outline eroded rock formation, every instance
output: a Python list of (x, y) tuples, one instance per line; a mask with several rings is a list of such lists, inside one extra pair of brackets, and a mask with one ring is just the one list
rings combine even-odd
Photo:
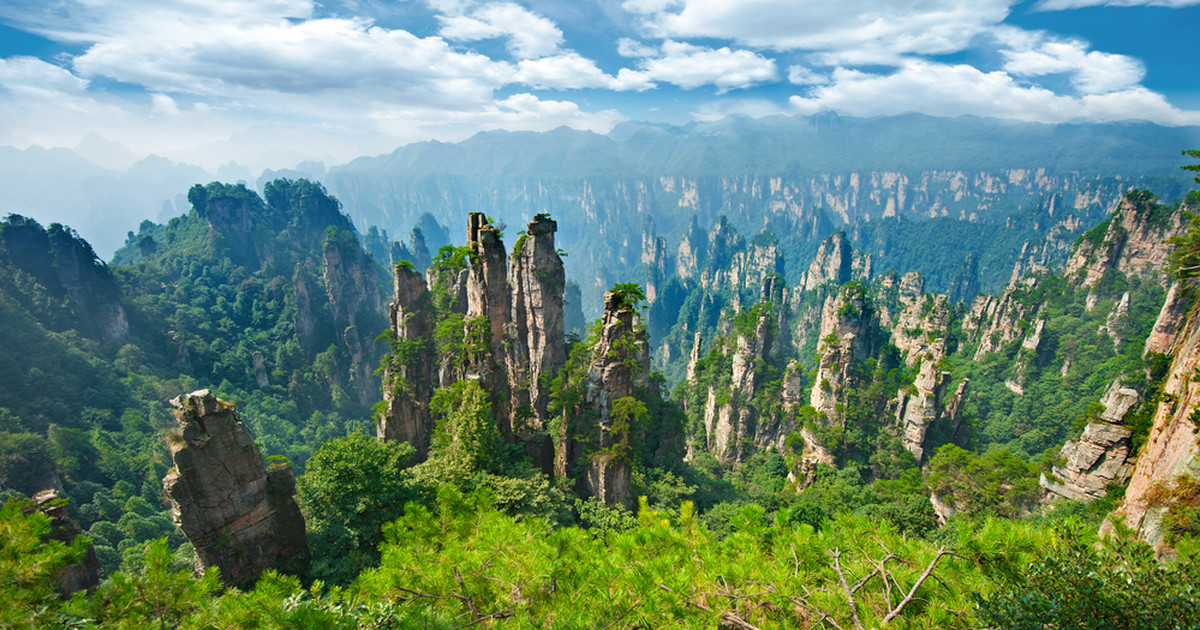
[[(1160, 546), (1164, 544), (1163, 517), (1169, 507), (1154, 500), (1156, 489), (1172, 484), (1179, 475), (1200, 476), (1200, 446), (1197, 439), (1197, 410), (1200, 406), (1200, 384), (1195, 377), (1200, 366), (1200, 308), (1193, 306), (1189, 311), (1183, 325), (1174, 336), (1168, 353), (1173, 359), (1162, 384), (1160, 401), (1155, 408), (1150, 433), (1138, 456), (1122, 504), (1114, 513), (1149, 543)], [(1159, 324), (1168, 329), (1172, 325), (1160, 319)], [(1173, 317), (1169, 309), (1163, 307), (1167, 317)]]
[(1103, 497), (1109, 485), (1123, 483), (1129, 478), (1135, 454), (1131, 450), (1132, 429), (1124, 422), (1126, 415), (1137, 406), (1140, 397), (1137, 391), (1123, 386), (1119, 379), (1112, 383), (1099, 403), (1104, 407), (1095, 419), (1090, 420), (1079, 437), (1068, 441), (1060, 452), (1059, 461), (1052, 468), (1050, 475), (1043, 474), (1038, 482), (1052, 497), (1089, 500)]
[(163, 479), (164, 490), (171, 504), (172, 516), (194, 546), (197, 572), (201, 574), (210, 567), (216, 567), (227, 584), (242, 585), (253, 583), (265, 569), (274, 568), (287, 572), (302, 572), (308, 561), (304, 519), (294, 499), (295, 481), (290, 466), (285, 463), (266, 465), (247, 427), (241, 422), (233, 405), (219, 400), (206, 389), (171, 400), (181, 432), (169, 446), (174, 465)]
[[(380, 438), (411, 442), (421, 458), (427, 451), (433, 426), (428, 410), (433, 391), (463, 379), (476, 378), (490, 395), (497, 427), (505, 439), (529, 441), (546, 428), (550, 380), (565, 362), (566, 285), (562, 261), (555, 244), (556, 223), (544, 214), (537, 215), (517, 242), (511, 260), (506, 254), (499, 230), (480, 212), (468, 216), (467, 243), (471, 253), (456, 261), (437, 262), (428, 269), (424, 280), (412, 267), (396, 266), (389, 326), (397, 343), (388, 362), (385, 390), (386, 410), (378, 420), (377, 432)], [(434, 330), (439, 326), (454, 325), (447, 317), (462, 316), (460, 330), (443, 330), (459, 348), (438, 348)], [(527, 444), (527, 451), (545, 453), (550, 438), (543, 433), (536, 443)], [(549, 470), (550, 461), (539, 455), (539, 467)]]
[(585, 444), (585, 450), (566, 453), (566, 457), (587, 458), (584, 479), (586, 495), (595, 497), (608, 506), (630, 505), (629, 484), (632, 467), (630, 457), (622, 451), (628, 450), (634, 428), (621, 415), (627, 411), (620, 406), (649, 384), (649, 347), (645, 332), (637, 326), (637, 317), (633, 305), (621, 294), (611, 291), (606, 294), (600, 334), (586, 373), (586, 390), (581, 417), (596, 417), (595, 425), (579, 427), (581, 434), (574, 436), (566, 435), (560, 443), (574, 443), (576, 449)]

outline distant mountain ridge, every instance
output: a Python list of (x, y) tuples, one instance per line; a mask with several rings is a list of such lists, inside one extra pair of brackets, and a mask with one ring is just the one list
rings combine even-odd
[[(752, 234), (765, 227), (782, 236), (781, 249), (798, 261), (811, 257), (820, 241), (835, 229), (846, 228), (857, 248), (875, 249), (877, 266), (908, 271), (928, 255), (910, 249), (932, 244), (951, 230), (939, 225), (914, 230), (911, 224), (934, 218), (961, 220), (965, 241), (986, 240), (998, 235), (1017, 244), (987, 268), (1008, 272), (1026, 241), (1033, 246), (1068, 212), (1082, 225), (1097, 223), (1130, 187), (1150, 188), (1165, 200), (1183, 195), (1189, 181), (1178, 171), (1180, 149), (1200, 145), (1200, 128), (1133, 123), (1047, 125), (966, 117), (951, 119), (916, 115), (860, 119), (824, 114), (808, 117), (732, 118), (677, 127), (627, 122), (607, 136), (562, 128), (547, 132), (485, 132), (457, 144), (430, 142), (407, 145), (386, 156), (359, 159), (330, 170), (324, 181), (360, 228), (374, 224), (394, 234), (405, 234), (424, 211), (443, 218), (479, 210), (509, 225), (522, 224), (541, 211), (559, 220), (561, 242), (575, 255), (566, 262), (568, 276), (580, 282), (588, 312), (595, 314), (601, 289), (628, 277), (639, 263), (643, 226), (649, 218), (668, 242), (678, 241), (693, 222), (709, 227), (723, 214), (739, 232)], [(985, 290), (997, 290), (1008, 278), (984, 278)], [(784, 272), (793, 283), (801, 270), (792, 267)], [(931, 269), (915, 268), (931, 276), (937, 290), (941, 288)]]

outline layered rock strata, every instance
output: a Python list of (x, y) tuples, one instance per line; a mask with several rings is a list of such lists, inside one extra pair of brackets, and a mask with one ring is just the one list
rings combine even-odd
[[(1200, 366), (1200, 309), (1192, 306), (1183, 325), (1174, 336), (1168, 354), (1173, 358), (1160, 390), (1160, 400), (1154, 411), (1150, 433), (1137, 458), (1123, 502), (1114, 515), (1136, 530), (1143, 539), (1156, 546), (1164, 546), (1163, 518), (1170, 506), (1155, 500), (1155, 495), (1171, 484), (1181, 475), (1200, 476), (1200, 447), (1197, 432), (1200, 428), (1197, 419), (1200, 406), (1200, 384), (1195, 377)], [(1170, 323), (1159, 321), (1166, 328), (1170, 328)]]
[(1124, 386), (1118, 379), (1112, 383), (1099, 403), (1104, 407), (1097, 417), (1088, 422), (1081, 435), (1065, 444), (1049, 475), (1043, 474), (1039, 481), (1050, 497), (1078, 500), (1090, 500), (1103, 497), (1111, 484), (1121, 484), (1128, 480), (1133, 467), (1134, 454), (1131, 449), (1132, 430), (1124, 421), (1126, 415), (1136, 407), (1140, 398), (1138, 391)]
[(308, 561), (304, 519), (294, 499), (295, 480), (289, 465), (275, 462), (268, 469), (247, 427), (241, 422), (233, 405), (219, 400), (207, 390), (200, 390), (172, 400), (181, 433), (169, 446), (174, 465), (163, 479), (164, 489), (170, 503), (173, 517), (195, 549), (195, 570), (201, 575), (210, 567), (218, 568), (222, 579), (228, 584), (243, 585), (253, 583), (265, 569), (275, 568), (288, 572), (302, 572)]

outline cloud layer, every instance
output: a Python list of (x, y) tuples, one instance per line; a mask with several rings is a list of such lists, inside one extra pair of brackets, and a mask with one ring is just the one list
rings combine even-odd
[[(918, 111), (931, 114), (998, 116), (1040, 121), (1145, 119), (1168, 124), (1200, 124), (1197, 112), (1181, 109), (1142, 84), (1148, 71), (1143, 60), (1095, 49), (1085, 40), (1019, 28), (1007, 22), (1016, 0), (741, 0), (627, 0), (619, 10), (595, 5), (532, 5), (513, 1), (441, 0), (394, 5), (390, 15), (363, 13), (372, 3), (318, 4), (310, 0), (68, 0), (58, 4), (18, 1), (0, 6), (0, 21), (62, 44), (71, 52), (47, 59), (15, 54), (0, 59), (0, 144), (71, 146), (91, 130), (143, 153), (154, 152), (214, 167), (233, 159), (265, 167), (296, 157), (341, 161), (422, 138), (457, 140), (483, 129), (545, 130), (562, 125), (604, 132), (620, 121), (666, 109), (701, 120), (736, 112), (757, 115), (835, 110), (858, 116)], [(1133, 1), (1043, 0), (1036, 8), (1049, 12), (1102, 4), (1184, 7), (1200, 0)], [(947, 62), (943, 56), (966, 52), (974, 62)]]

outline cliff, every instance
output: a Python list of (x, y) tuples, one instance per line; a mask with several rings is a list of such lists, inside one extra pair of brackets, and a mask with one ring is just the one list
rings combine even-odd
[[(66, 299), (71, 314), (65, 317), (44, 318), (52, 329), (62, 330), (69, 326), (106, 344), (119, 344), (129, 336), (129, 324), (120, 289), (108, 268), (96, 255), (90, 245), (69, 228), (56, 223), (44, 228), (35, 221), (16, 215), (10, 215), (0, 225), (0, 265), (26, 273), (53, 297)], [(33, 297), (28, 292), (19, 299), (28, 300)]]
[(252, 584), (265, 569), (275, 568), (288, 572), (302, 572), (308, 561), (304, 520), (294, 499), (295, 480), (287, 463), (266, 465), (247, 428), (241, 421), (232, 405), (217, 399), (207, 390), (200, 390), (172, 400), (181, 433), (169, 446), (174, 465), (163, 479), (163, 487), (171, 506), (173, 517), (195, 548), (197, 574), (216, 566), (224, 582), (234, 585)]
[(478, 212), (468, 215), (467, 247), (445, 252), (431, 263), (424, 279), (410, 266), (395, 266), (389, 324), (393, 340), (385, 376), (385, 410), (378, 420), (379, 437), (411, 442), (421, 458), (427, 451), (432, 425), (428, 410), (434, 390), (464, 379), (478, 379), (490, 397), (497, 428), (507, 441), (523, 440), (541, 469), (550, 470), (549, 436), (545, 434), (550, 393), (548, 384), (566, 361), (565, 275), (554, 237), (558, 225), (545, 214), (538, 214), (518, 239), (510, 259), (505, 252), (500, 231)]
[(1089, 500), (1103, 497), (1111, 483), (1122, 484), (1128, 481), (1136, 458), (1131, 445), (1132, 428), (1125, 423), (1126, 415), (1140, 403), (1140, 393), (1125, 386), (1118, 380), (1113, 382), (1099, 403), (1103, 409), (1097, 416), (1089, 421), (1080, 435), (1065, 444), (1049, 475), (1042, 473), (1039, 484), (1054, 498)]
[[(1197, 410), (1200, 406), (1200, 382), (1196, 382), (1195, 375), (1200, 367), (1200, 308), (1193, 303), (1177, 332), (1168, 346), (1171, 363), (1163, 382), (1158, 403), (1154, 409), (1150, 433), (1138, 456), (1122, 503), (1113, 514), (1135, 530), (1143, 539), (1162, 550), (1170, 547), (1169, 516), (1176, 507), (1194, 507), (1199, 498), (1178, 492), (1178, 480), (1183, 476), (1200, 477), (1200, 463), (1197, 433), (1200, 428)], [(1170, 332), (1174, 318), (1170, 309), (1164, 307), (1164, 313), (1155, 329), (1157, 333)]]
[(701, 337), (697, 334), (689, 366), (688, 386), (695, 390), (689, 405), (699, 405), (698, 413), (703, 417), (703, 435), (691, 436), (691, 441), (701, 446), (725, 465), (738, 465), (759, 449), (771, 446), (782, 447), (785, 436), (795, 428), (795, 423), (778, 409), (770, 409), (770, 392), (765, 402), (756, 398), (762, 390), (778, 327), (776, 316), (777, 308), (767, 301), (737, 315), (728, 333), (718, 338), (707, 356), (700, 362)]
[(1089, 231), (1084, 235), (1067, 263), (1065, 275), (1076, 278), (1081, 286), (1089, 288), (1097, 284), (1109, 270), (1119, 271), (1127, 276), (1152, 276), (1166, 286), (1166, 277), (1163, 271), (1166, 260), (1173, 248), (1163, 246), (1164, 241), (1183, 234), (1186, 227), (1185, 216), (1169, 207), (1157, 205), (1153, 197), (1147, 191), (1131, 191), (1122, 200), (1119, 207), (1107, 221)]
[(394, 297), (390, 305), (390, 330), (392, 337), (391, 352), (385, 364), (383, 397), (386, 406), (377, 423), (377, 434), (380, 439), (407, 442), (416, 449), (415, 458), (419, 461), (425, 459), (434, 426), (429, 410), (428, 404), (438, 383), (437, 362), (432, 343), (434, 327), (430, 305), (430, 295), (424, 278), (410, 265), (397, 264), (394, 269)]

